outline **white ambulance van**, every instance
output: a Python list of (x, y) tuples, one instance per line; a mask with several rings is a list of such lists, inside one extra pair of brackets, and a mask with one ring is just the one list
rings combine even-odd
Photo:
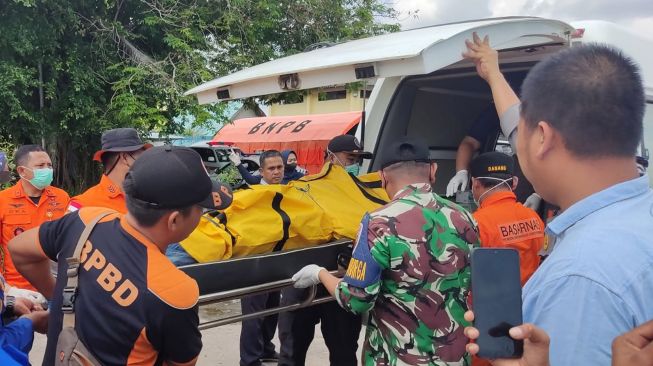
[[(365, 149), (376, 153), (398, 136), (420, 136), (429, 143), (432, 157), (438, 161), (439, 166), (436, 192), (444, 194), (447, 182), (455, 174), (455, 156), (458, 145), (477, 116), (491, 102), (491, 93), (485, 82), (477, 76), (473, 65), (460, 56), (465, 49), (464, 40), (472, 38), (472, 32), (489, 36), (493, 47), (499, 50), (502, 70), (513, 81), (520, 84), (527, 73), (536, 63), (551, 54), (566, 48), (589, 42), (600, 42), (619, 48), (638, 63), (642, 72), (647, 98), (644, 134), (640, 154), (648, 158), (653, 141), (653, 41), (614, 24), (602, 21), (585, 21), (569, 23), (557, 20), (529, 17), (509, 17), (445, 24), (355, 40), (278, 59), (239, 71), (202, 84), (186, 93), (197, 96), (199, 103), (209, 103), (297, 90), (325, 87), (360, 81), (374, 80), (374, 86), (365, 109), (366, 123), (358, 130)], [(378, 168), (378, 163), (373, 159), (367, 168), (371, 170)], [(490, 144), (487, 150), (494, 150), (494, 145)]]

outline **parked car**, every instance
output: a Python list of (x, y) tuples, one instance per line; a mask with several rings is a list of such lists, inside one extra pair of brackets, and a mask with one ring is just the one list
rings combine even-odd
[(199, 153), (206, 167), (209, 172), (217, 174), (233, 163), (229, 160), (229, 155), (232, 150), (241, 156), (241, 160), (250, 172), (256, 172), (259, 170), (258, 155), (251, 155), (245, 154), (237, 147), (228, 145), (216, 144), (209, 141), (192, 144), (190, 147)]

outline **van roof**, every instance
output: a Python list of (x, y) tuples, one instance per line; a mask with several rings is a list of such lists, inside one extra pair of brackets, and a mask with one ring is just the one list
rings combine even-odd
[[(489, 34), (493, 47), (504, 49), (556, 42), (566, 42), (573, 28), (562, 21), (531, 17), (507, 17), (447, 24), (409, 30), (350, 41), (326, 48), (322, 48), (285, 57), (254, 66), (204, 83), (188, 91), (186, 95), (197, 95), (199, 103), (205, 103), (263, 95), (293, 90), (344, 84), (370, 77), (384, 77), (404, 75), (426, 74), (459, 61), (464, 47), (464, 39), (470, 38), (473, 31)], [(297, 74), (282, 81), (283, 75)], [(357, 76), (357, 68), (365, 74)], [(218, 97), (217, 91), (224, 91)], [(371, 75), (369, 66), (373, 66)], [(366, 70), (359, 69), (367, 66)]]

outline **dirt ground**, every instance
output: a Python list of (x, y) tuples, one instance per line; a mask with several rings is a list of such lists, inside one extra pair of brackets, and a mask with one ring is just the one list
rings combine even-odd
[[(202, 331), (203, 341), (203, 347), (197, 365), (202, 366), (237, 366), (239, 362), (239, 347), (240, 323), (236, 323)], [(311, 366), (328, 366), (328, 352), (318, 325), (314, 340), (309, 350), (306, 365)], [(240, 310), (239, 301), (207, 306), (200, 308), (200, 322), (230, 315), (238, 314)], [(36, 334), (33, 348), (30, 354), (30, 360), (33, 365), (41, 365), (46, 343), (46, 337), (40, 334)], [(362, 343), (363, 328), (359, 342), (359, 348)], [(275, 337), (274, 343), (278, 346), (280, 341)], [(274, 363), (269, 363), (265, 365), (274, 365)]]

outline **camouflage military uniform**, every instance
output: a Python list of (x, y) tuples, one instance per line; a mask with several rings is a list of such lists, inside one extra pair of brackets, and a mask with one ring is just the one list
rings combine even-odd
[(462, 332), (466, 323), (463, 318), (470, 281), (469, 255), (471, 248), (478, 245), (477, 229), (473, 220), (458, 206), (435, 195), (428, 184), (415, 184), (405, 188), (397, 194), (392, 202), (363, 218), (356, 247), (345, 277), (336, 290), (336, 298), (342, 307), (354, 313), (370, 312), (363, 352), (364, 365), (468, 365), (470, 360), (465, 352), (466, 338)]

